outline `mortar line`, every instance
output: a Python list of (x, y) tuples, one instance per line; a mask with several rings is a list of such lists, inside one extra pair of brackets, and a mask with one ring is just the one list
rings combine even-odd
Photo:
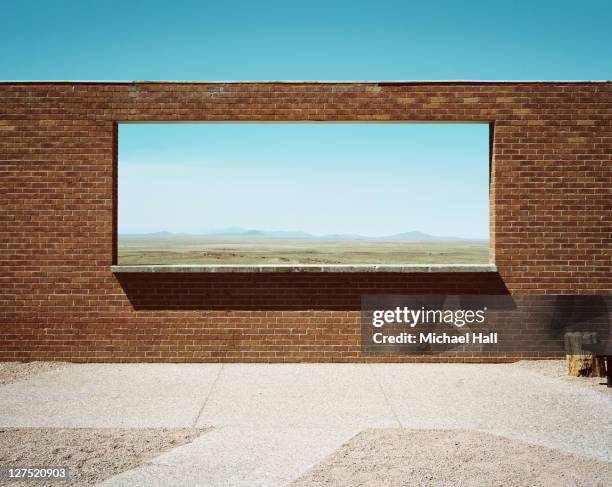
[(397, 414), (382, 385), (372, 366), (372, 364), (368, 364), (369, 370), (370, 368), (371, 373), (374, 377), (377, 384), (382, 394), (384, 399), (392, 414), (399, 427), (404, 428)]
[(210, 398), (212, 395), (216, 385), (219, 380), (225, 365), (226, 364), (222, 362), (218, 372), (200, 409), (196, 417), (192, 426), (194, 428), (196, 427)]

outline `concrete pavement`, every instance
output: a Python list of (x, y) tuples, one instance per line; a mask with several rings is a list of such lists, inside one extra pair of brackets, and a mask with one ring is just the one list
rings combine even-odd
[(220, 364), (133, 364), (127, 365), (105, 364), (75, 365), (36, 376), (26, 381), (0, 386), (0, 425), (16, 427), (90, 427), (94, 428), (167, 427), (184, 427), (193, 426), (221, 368)]
[(608, 395), (512, 365), (442, 364), (224, 364), (127, 364), (123, 365), (75, 365), (35, 377), (29, 380), (0, 387), (0, 426), (113, 427), (166, 427), (213, 426), (214, 430), (139, 467), (108, 480), (103, 485), (277, 486), (288, 484), (365, 428), (385, 427), (475, 429), (602, 460), (612, 461), (612, 401)]

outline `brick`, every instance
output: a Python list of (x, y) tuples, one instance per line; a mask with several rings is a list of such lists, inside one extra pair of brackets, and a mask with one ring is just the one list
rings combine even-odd
[[(489, 362), (561, 356), (550, 344), (540, 343), (538, 352), (526, 347), (521, 353), (475, 356), (365, 356), (359, 348), (359, 306), (361, 293), (421, 294), (425, 293), (541, 295), (611, 295), (612, 213), (610, 194), (612, 179), (612, 83), (603, 83), (269, 83), (0, 83), (0, 347), (0, 360), (67, 360), (81, 362), (130, 362), (241, 361), (264, 362), (318, 361), (335, 362)], [(493, 274), (351, 274), (194, 275), (116, 276), (109, 271), (115, 255), (113, 232), (116, 226), (116, 122), (125, 121), (386, 121), (493, 122), (490, 201), (491, 253), (500, 272)]]

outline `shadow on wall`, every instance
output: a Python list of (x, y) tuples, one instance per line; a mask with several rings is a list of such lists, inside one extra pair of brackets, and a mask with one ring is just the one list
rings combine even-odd
[(510, 294), (498, 273), (349, 273), (280, 273), (119, 273), (115, 276), (135, 310), (193, 310), (280, 311), (316, 310), (359, 311), (361, 307), (361, 297), (365, 294)]

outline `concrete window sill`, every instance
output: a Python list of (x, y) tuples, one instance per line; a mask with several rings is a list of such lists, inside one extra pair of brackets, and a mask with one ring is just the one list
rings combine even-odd
[(498, 272), (495, 264), (418, 264), (396, 265), (374, 264), (348, 265), (278, 265), (274, 264), (266, 265), (197, 265), (181, 264), (179, 265), (113, 265), (110, 270), (114, 273), (189, 273), (212, 272), (223, 273), (232, 272), (236, 273), (291, 272), (317, 272), (340, 273), (376, 272), (415, 273), (425, 273)]

